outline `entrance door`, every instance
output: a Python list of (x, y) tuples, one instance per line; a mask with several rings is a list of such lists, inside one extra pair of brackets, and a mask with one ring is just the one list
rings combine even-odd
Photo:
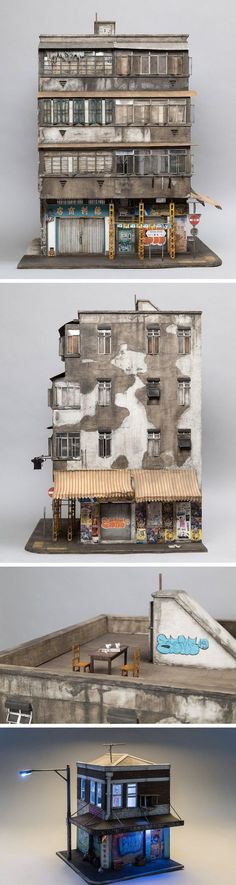
[(108, 541), (129, 541), (131, 538), (131, 505), (126, 503), (108, 503), (101, 505), (101, 539)]
[(176, 535), (177, 539), (182, 540), (189, 540), (191, 533), (191, 504), (188, 502), (185, 502), (176, 504)]
[(105, 250), (105, 226), (104, 219), (90, 218), (63, 218), (57, 220), (57, 248), (58, 254), (102, 254)]

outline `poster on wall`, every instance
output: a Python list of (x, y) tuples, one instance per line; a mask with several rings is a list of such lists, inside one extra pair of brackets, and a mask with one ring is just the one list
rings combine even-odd
[(86, 542), (99, 540), (99, 504), (81, 503), (81, 522), (80, 526), (81, 536), (81, 541)]
[(89, 834), (83, 829), (79, 828), (78, 831), (78, 849), (84, 854), (86, 854), (89, 848)]
[(164, 502), (162, 505), (162, 521), (163, 537), (165, 541), (172, 541), (175, 539), (174, 520), (173, 506), (172, 502)]
[(181, 502), (176, 505), (176, 534), (178, 539), (187, 540), (190, 538), (191, 522), (191, 507), (190, 502)]
[(126, 834), (117, 835), (112, 837), (112, 850), (113, 858), (118, 860), (122, 858), (124, 859), (124, 863), (132, 862), (138, 855), (143, 853), (143, 832), (131, 832), (126, 835)]

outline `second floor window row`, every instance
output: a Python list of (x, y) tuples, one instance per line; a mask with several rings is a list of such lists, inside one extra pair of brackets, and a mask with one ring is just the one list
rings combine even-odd
[(129, 175), (158, 175), (162, 176), (167, 175), (175, 176), (179, 175), (190, 174), (191, 168), (191, 158), (189, 150), (181, 149), (166, 149), (161, 148), (143, 150), (139, 149), (108, 152), (100, 151), (94, 152), (90, 150), (69, 155), (61, 153), (46, 155), (41, 162), (41, 174), (71, 176), (109, 174), (126, 176)]
[(179, 126), (190, 122), (190, 106), (185, 99), (157, 99), (103, 99), (98, 98), (90, 99), (68, 99), (63, 97), (56, 99), (46, 98), (40, 101), (40, 121), (42, 125), (105, 125), (113, 123), (120, 126), (137, 125), (162, 125)]
[[(81, 456), (80, 441), (80, 433), (71, 433), (61, 432), (56, 434), (56, 446), (55, 457), (61, 460), (79, 460)], [(151, 429), (147, 431), (147, 453), (150, 458), (157, 458), (161, 453), (161, 433), (160, 429)], [(112, 454), (112, 431), (98, 431), (98, 457), (102, 459), (110, 458)], [(187, 428), (177, 429), (177, 445), (180, 452), (185, 451), (190, 451), (192, 446), (191, 443), (191, 429)]]

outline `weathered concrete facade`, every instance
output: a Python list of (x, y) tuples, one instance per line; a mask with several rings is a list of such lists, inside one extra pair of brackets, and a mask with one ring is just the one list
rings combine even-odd
[(154, 235), (149, 239), (149, 232), (161, 224), (165, 233), (163, 248), (174, 260), (175, 254), (187, 252), (187, 219), (191, 194), (192, 157), (191, 150), (192, 96), (196, 94), (189, 89), (190, 66), (187, 35), (116, 35), (115, 23), (94, 22), (94, 35), (68, 36), (41, 36), (39, 46), (38, 137), (39, 143), (39, 184), (42, 231), (41, 248), (44, 255), (90, 254), (121, 255), (124, 259), (128, 255), (160, 254), (160, 245)]

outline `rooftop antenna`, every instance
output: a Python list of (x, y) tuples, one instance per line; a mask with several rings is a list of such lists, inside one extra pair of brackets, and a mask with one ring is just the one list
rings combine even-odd
[(118, 742), (120, 743), (113, 742), (115, 743), (110, 742), (112, 743), (105, 743), (104, 746), (109, 750), (110, 760), (111, 764), (113, 761), (112, 755), (113, 747), (118, 746), (123, 746), (124, 744), (124, 742)]
[(164, 590), (163, 589), (162, 573), (159, 573), (159, 591), (160, 593)]

